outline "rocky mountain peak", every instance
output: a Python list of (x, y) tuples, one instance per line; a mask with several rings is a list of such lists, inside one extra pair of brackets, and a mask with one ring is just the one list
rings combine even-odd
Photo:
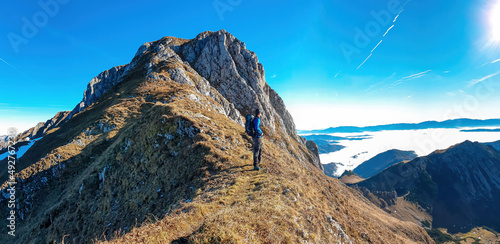
[[(262, 123), (273, 131), (279, 126), (283, 132), (297, 140), (296, 128), (292, 118), (278, 94), (270, 88), (265, 79), (265, 71), (257, 56), (254, 52), (247, 49), (245, 43), (224, 30), (220, 30), (215, 32), (207, 31), (190, 40), (168, 37), (163, 38), (159, 41), (147, 43), (140, 47), (132, 63), (136, 62), (147, 54), (152, 53), (151, 62), (147, 63), (148, 72), (151, 78), (164, 78), (150, 73), (161, 68), (157, 66), (165, 65), (160, 61), (171, 61), (181, 63), (194, 70), (187, 70), (199, 75), (200, 80), (191, 82), (181, 69), (175, 69), (171, 78), (180, 83), (188, 83), (195, 84), (202, 93), (209, 93), (209, 87), (213, 87), (226, 99), (235, 106), (240, 115), (253, 114), (257, 107), (262, 111)], [(233, 117), (232, 119), (241, 123), (237, 118)]]
[[(94, 102), (107, 91), (135, 72), (152, 81), (171, 81), (181, 84), (187, 84), (196, 88), (201, 94), (210, 96), (221, 105), (217, 110), (243, 126), (243, 116), (254, 113), (257, 108), (262, 112), (262, 125), (268, 128), (270, 133), (278, 133), (284, 136), (285, 143), (295, 149), (289, 141), (294, 140), (305, 146), (307, 141), (297, 135), (293, 119), (280, 96), (268, 85), (265, 79), (265, 72), (255, 53), (247, 49), (245, 43), (224, 30), (214, 32), (209, 31), (201, 33), (191, 40), (169, 37), (165, 37), (157, 41), (145, 43), (138, 50), (135, 56), (129, 64), (115, 67), (100, 74), (89, 83), (82, 100), (71, 113), (68, 118), (81, 111)], [(308, 159), (312, 164), (321, 169), (323, 168), (316, 153), (310, 153)], [(310, 142), (308, 148), (316, 148)]]
[(235, 104), (236, 108), (244, 114), (252, 114), (257, 107), (263, 110), (263, 116), (267, 122), (262, 121), (267, 125), (273, 125), (275, 109), (271, 108), (267, 83), (265, 81), (265, 75), (264, 70), (255, 53), (247, 50), (245, 44), (226, 31), (223, 30), (215, 32), (206, 32), (201, 34), (182, 47), (181, 52), (186, 61), (204, 77), (225, 97), (231, 102)]

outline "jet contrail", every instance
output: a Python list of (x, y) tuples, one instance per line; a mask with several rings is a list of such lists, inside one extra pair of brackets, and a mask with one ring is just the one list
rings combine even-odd
[(359, 65), (357, 69), (359, 69), (372, 55), (372, 53), (370, 53), (370, 55)]
[(371, 51), (369, 56), (359, 65), (357, 69), (358, 69), (370, 58), (377, 47), (382, 43), (383, 39), (388, 33), (392, 28), (394, 28), (396, 20), (397, 20), (400, 15), (404, 10), (404, 7), (412, 0), (408, 0), (403, 6), (403, 8), (395, 17), (393, 21), (393, 25), (390, 26), (383, 35), (381, 39), (378, 43)]
[(432, 70), (428, 70), (426, 71), (410, 75), (402, 78), (392, 83), (391, 86), (395, 86), (403, 83), (409, 80), (416, 79), (421, 77), (429, 72), (433, 71)]
[(432, 71), (433, 70), (428, 70), (426, 71), (425, 71), (418, 73), (407, 76), (400, 79), (399, 81), (406, 80), (412, 78), (416, 78), (414, 77), (420, 76)]
[(475, 79), (471, 80), (467, 86), (470, 87), (475, 85), (481, 82), (498, 75), (499, 73), (500, 75), (500, 71), (497, 72), (478, 79)]
[(383, 40), (379, 40), (381, 41), (372, 49), (371, 53), (373, 53), (374, 50), (381, 44)]
[(393, 24), (392, 26), (388, 28), (386, 32), (384, 33), (383, 37), (385, 37), (388, 33), (394, 26)]
[(20, 72), (18, 69), (3, 59), (1, 57), (0, 60), (6, 64), (10, 67), (19, 72)]
[(500, 62), (500, 59), (499, 59), (486, 63), (484, 63), (484, 64), (479, 67), (481, 67), (491, 64), (493, 64), (499, 62)]
[(395, 17), (393, 21), (394, 24), (398, 18), (403, 11), (404, 9), (400, 11)]

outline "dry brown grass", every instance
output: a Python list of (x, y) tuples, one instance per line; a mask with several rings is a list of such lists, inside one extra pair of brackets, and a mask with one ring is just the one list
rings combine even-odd
[(423, 227), (423, 223), (432, 223), (432, 216), (423, 209), (418, 205), (414, 203), (408, 201), (403, 197), (398, 197), (395, 205), (388, 206), (385, 210), (393, 216), (400, 220), (407, 221), (414, 223)]

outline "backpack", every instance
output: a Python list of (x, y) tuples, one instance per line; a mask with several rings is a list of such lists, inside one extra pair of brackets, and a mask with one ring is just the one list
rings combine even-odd
[(245, 122), (245, 131), (248, 135), (253, 137), (255, 133), (255, 129), (253, 123), (254, 117), (250, 114), (245, 117), (246, 121)]

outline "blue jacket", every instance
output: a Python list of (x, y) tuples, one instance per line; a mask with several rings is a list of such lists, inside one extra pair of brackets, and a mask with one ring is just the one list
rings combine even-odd
[(255, 117), (253, 121), (253, 124), (255, 133), (254, 137), (260, 138), (261, 136), (262, 138), (263, 133), (261, 129), (260, 128), (260, 119), (259, 117)]

